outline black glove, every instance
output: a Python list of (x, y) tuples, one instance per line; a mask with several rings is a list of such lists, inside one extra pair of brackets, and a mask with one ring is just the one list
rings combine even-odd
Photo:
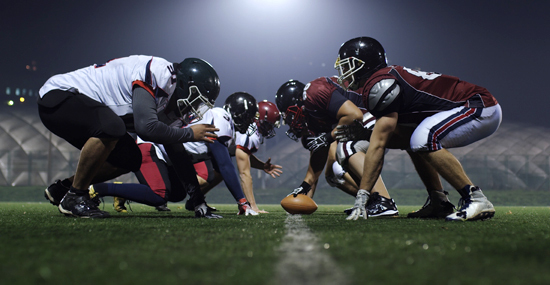
[(302, 194), (306, 195), (311, 189), (311, 184), (310, 186), (307, 182), (303, 181), (301, 185), (297, 188), (295, 189), (289, 194), (287, 196), (293, 195), (295, 197), (300, 194)]
[(335, 135), (336, 139), (340, 142), (354, 141), (365, 140), (369, 140), (371, 135), (372, 131), (364, 127), (360, 121), (355, 120), (349, 125), (338, 125), (336, 128)]
[(311, 152), (315, 152), (322, 148), (329, 146), (334, 140), (331, 135), (330, 133), (321, 133), (320, 135), (313, 137), (307, 137), (306, 140), (306, 146)]

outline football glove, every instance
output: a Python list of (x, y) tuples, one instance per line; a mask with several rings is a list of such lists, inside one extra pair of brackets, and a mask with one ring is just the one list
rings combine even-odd
[(307, 195), (307, 194), (311, 188), (311, 184), (310, 186), (307, 182), (303, 181), (301, 185), (299, 187), (295, 189), (289, 194), (287, 196), (293, 195), (295, 197), (300, 194), (302, 194)]
[(345, 219), (348, 220), (356, 220), (362, 215), (363, 219), (367, 219), (366, 205), (369, 195), (369, 194), (366, 190), (360, 189), (362, 190), (359, 190), (356, 196), (356, 200), (353, 208), (352, 209), (351, 214)]
[(314, 152), (315, 152), (322, 148), (326, 147), (331, 144), (334, 140), (331, 135), (330, 133), (321, 133), (320, 135), (313, 137), (307, 137), (306, 140), (306, 146), (309, 151)]
[(252, 208), (249, 202), (245, 202), (241, 204), (240, 203), (238, 207), (239, 209), (239, 213), (238, 211), (237, 215), (243, 215), (247, 216), (250, 215), (255, 216), (259, 215), (256, 211), (252, 210)]
[(349, 125), (337, 125), (335, 133), (335, 138), (340, 142), (355, 141), (362, 140), (366, 140), (370, 139), (371, 131), (364, 127), (360, 121), (355, 120)]

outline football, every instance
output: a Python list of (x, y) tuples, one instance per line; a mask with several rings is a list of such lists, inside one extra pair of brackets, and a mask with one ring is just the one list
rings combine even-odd
[(308, 196), (303, 194), (299, 194), (295, 198), (294, 195), (290, 195), (281, 200), (281, 205), (288, 213), (293, 214), (311, 214), (316, 211), (318, 207), (316, 203)]

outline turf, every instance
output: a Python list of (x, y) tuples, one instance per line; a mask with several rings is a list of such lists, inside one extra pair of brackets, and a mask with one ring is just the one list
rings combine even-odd
[[(173, 212), (157, 212), (151, 207), (132, 204), (132, 211), (126, 214), (114, 212), (109, 204), (104, 207), (113, 215), (110, 219), (96, 220), (63, 217), (52, 205), (45, 203), (5, 203), (0, 203), (0, 284), (273, 284), (277, 277), (276, 268), (282, 253), (278, 249), (284, 237), (286, 213), (277, 205), (264, 206), (270, 213), (255, 217), (236, 217), (236, 207), (232, 205), (216, 205), (224, 217), (220, 220), (193, 219), (193, 213), (185, 211), (180, 204), (169, 204)], [(445, 222), (441, 220), (407, 220), (404, 214), (418, 207), (400, 207), (401, 217), (392, 218), (346, 221), (340, 205), (329, 206), (321, 205), (317, 213), (302, 217), (310, 230), (318, 237), (323, 249), (344, 273), (350, 284), (550, 284), (550, 273), (546, 272), (550, 265), (550, 240), (549, 207), (499, 206), (494, 219), (477, 222)]]

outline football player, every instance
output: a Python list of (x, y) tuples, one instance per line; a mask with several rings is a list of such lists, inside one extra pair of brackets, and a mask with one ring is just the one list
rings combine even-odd
[[(271, 164), (271, 158), (264, 162), (257, 158), (254, 154), (262, 143), (264, 137), (270, 138), (275, 135), (274, 128), (279, 125), (280, 115), (275, 105), (271, 102), (263, 101), (256, 104), (256, 99), (251, 95), (245, 92), (238, 92), (229, 96), (226, 100), (223, 108), (229, 112), (234, 120), (236, 139), (235, 143), (230, 148), (230, 153), (235, 155), (242, 189), (254, 212), (259, 213), (268, 213), (265, 211), (260, 211), (257, 206), (254, 197), (252, 179), (250, 172), (251, 167), (263, 170), (274, 178), (280, 175), (282, 166)], [(224, 179), (218, 169), (215, 157), (196, 164), (195, 165), (203, 194), (207, 193)]]
[[(355, 143), (345, 149), (345, 158), (338, 162), (336, 160), (337, 143), (334, 138), (335, 125), (348, 125), (360, 120), (366, 129), (374, 125), (374, 118), (369, 114), (360, 110), (358, 106), (362, 106), (359, 94), (345, 90), (338, 85), (335, 77), (320, 77), (305, 85), (299, 81), (291, 80), (283, 84), (276, 93), (276, 102), (284, 117), (284, 122), (289, 125), (288, 136), (295, 141), (301, 139), (303, 146), (310, 151), (310, 163), (303, 183), (290, 194), (306, 194), (312, 198), (319, 177), (326, 163), (325, 175), (329, 185), (334, 186), (355, 197), (361, 197), (366, 200), (369, 194), (365, 191), (359, 193), (357, 187), (362, 169), (353, 169), (354, 164), (347, 163), (353, 160), (361, 150), (368, 147), (368, 142)], [(398, 215), (398, 211), (383, 182), (380, 177), (371, 192), (371, 197), (368, 207), (363, 207), (362, 217), (393, 216)], [(343, 167), (350, 170), (349, 174), (345, 174)], [(352, 209), (348, 209), (345, 213), (350, 214)]]
[(246, 196), (252, 207), (252, 209), (259, 213), (267, 213), (267, 211), (259, 209), (255, 201), (252, 178), (250, 171), (253, 168), (262, 170), (274, 178), (279, 177), (282, 173), (282, 166), (271, 163), (271, 157), (264, 162), (254, 155), (259, 149), (260, 145), (264, 143), (264, 138), (270, 139), (276, 135), (275, 128), (279, 128), (281, 118), (280, 113), (277, 107), (274, 103), (265, 100), (258, 102), (258, 116), (252, 124), (251, 123), (245, 133), (240, 132), (236, 132), (236, 143), (235, 156), (238, 170), (240, 175), (242, 188)]
[[(217, 129), (212, 124), (199, 124), (186, 128), (179, 128), (183, 116), (189, 112), (201, 118), (207, 109), (211, 108), (219, 93), (220, 88), (218, 74), (208, 62), (197, 58), (188, 58), (180, 63), (173, 63), (158, 57), (137, 55), (115, 59), (101, 65), (94, 65), (64, 74), (55, 75), (49, 79), (40, 90), (38, 104), (40, 117), (44, 125), (52, 132), (81, 150), (76, 172), (73, 177), (52, 184), (45, 191), (46, 198), (59, 208), (60, 213), (70, 216), (93, 218), (104, 218), (109, 216), (108, 212), (99, 210), (96, 203), (90, 199), (88, 189), (91, 184), (113, 179), (123, 174), (140, 169), (141, 155), (138, 147), (128, 132), (134, 132), (145, 139), (164, 144), (170, 149), (184, 142), (197, 141), (212, 143)], [(197, 181), (183, 177), (182, 182), (191, 193), (199, 188)], [(190, 159), (177, 162), (182, 172), (193, 168)]]
[[(117, 195), (116, 200), (123, 204), (126, 199), (156, 207), (165, 207), (167, 201), (174, 202), (182, 201), (185, 197), (185, 191), (177, 181), (177, 176), (174, 169), (171, 165), (171, 159), (166, 153), (163, 146), (144, 141), (138, 138), (137, 142), (142, 153), (143, 159), (141, 168), (136, 174), (141, 184), (148, 185), (150, 189), (143, 187), (135, 187), (135, 191), (128, 193), (120, 190), (121, 184), (93, 184), (93, 196), (96, 192), (99, 197)], [(226, 183), (230, 191), (240, 200), (243, 191), (239, 192), (238, 185), (234, 185), (234, 170), (227, 160), (225, 155), (227, 151), (220, 147), (218, 151), (211, 151), (207, 149), (218, 145), (185, 144), (192, 156), (203, 195), (227, 177)], [(220, 129), (217, 140), (227, 147), (227, 145), (232, 146), (233, 134), (246, 135), (234, 131), (232, 125), (239, 131), (246, 131), (245, 127), (257, 114), (256, 100), (250, 94), (243, 92), (238, 92), (229, 96), (223, 107), (231, 113), (231, 117), (236, 118), (236, 124), (225, 119), (230, 117), (220, 108), (213, 109), (204, 116), (206, 121), (212, 120)], [(269, 133), (274, 131), (269, 125), (275, 124), (272, 117), (276, 119), (280, 117), (277, 110), (273, 115), (272, 109), (266, 113), (265, 107), (259, 112), (263, 119), (257, 118), (260, 123), (259, 127)], [(191, 197), (186, 203), (186, 208), (208, 218), (220, 218), (222, 217), (211, 212), (217, 210), (204, 203), (197, 210)], [(252, 155), (251, 159), (257, 168), (259, 164), (265, 171), (273, 176), (280, 174), (279, 166), (273, 165), (268, 162), (264, 163)], [(246, 204), (239, 208), (239, 214), (254, 215), (256, 211), (247, 209), (246, 200), (238, 202)], [(254, 198), (253, 193), (245, 193), (246, 199)], [(241, 175), (242, 189), (246, 187)], [(257, 105), (263, 106), (265, 102)], [(243, 172), (239, 166), (239, 172)], [(218, 171), (221, 166), (222, 172)]]
[[(415, 125), (406, 150), (411, 158), (416, 170), (428, 191), (428, 200), (421, 209), (408, 215), (408, 217), (425, 218), (444, 217), (448, 220), (476, 220), (494, 217), (495, 209), (479, 187), (474, 185), (464, 171), (460, 163), (447, 149), (467, 145), (493, 134), (499, 127), (501, 120), (501, 108), (496, 100), (487, 89), (461, 80), (455, 77), (431, 72), (426, 72), (395, 65), (388, 67), (384, 47), (376, 40), (369, 37), (359, 37), (347, 41), (340, 47), (335, 65), (339, 75), (338, 82), (345, 88), (359, 93), (366, 108), (377, 120), (370, 137), (370, 145), (365, 155), (364, 170), (359, 189), (369, 190), (374, 186), (382, 169), (385, 152), (390, 139), (400, 125)], [(453, 208), (443, 190), (439, 174), (460, 193), (459, 207), (456, 213)]]

